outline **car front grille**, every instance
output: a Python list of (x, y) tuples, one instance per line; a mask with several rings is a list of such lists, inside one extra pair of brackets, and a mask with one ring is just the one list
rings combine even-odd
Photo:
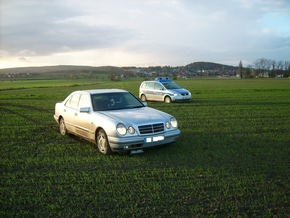
[(159, 123), (157, 124), (153, 124), (140, 126), (138, 127), (140, 134), (147, 134), (156, 133), (164, 131), (164, 125), (163, 123)]

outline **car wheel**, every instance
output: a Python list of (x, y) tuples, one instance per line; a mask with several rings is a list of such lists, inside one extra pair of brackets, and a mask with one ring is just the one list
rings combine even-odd
[(142, 95), (141, 96), (141, 100), (142, 102), (146, 102), (147, 100), (146, 96), (144, 94)]
[(67, 131), (65, 123), (63, 118), (61, 118), (59, 122), (59, 128), (60, 132), (62, 135), (66, 135)]
[(168, 96), (166, 96), (164, 100), (165, 103), (171, 103), (171, 98)]
[(105, 132), (103, 129), (100, 129), (97, 134), (97, 140), (96, 138), (98, 149), (99, 151), (104, 154), (111, 154), (112, 152), (110, 147), (109, 144), (106, 133)]

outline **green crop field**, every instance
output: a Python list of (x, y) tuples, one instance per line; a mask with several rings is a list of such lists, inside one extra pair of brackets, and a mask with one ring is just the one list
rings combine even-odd
[(0, 148), (1, 155), (0, 217), (208, 217), (288, 217), (290, 212), (290, 79), (220, 80), (200, 79), (180, 80), (176, 83), (191, 91), (193, 99), (190, 103), (179, 103), (167, 104), (159, 102), (149, 102), (148, 106), (167, 112), (175, 116), (179, 122), (181, 135), (176, 143), (161, 147), (146, 150), (142, 155), (121, 155), (117, 154), (106, 156), (99, 153), (94, 145), (75, 136), (61, 136), (58, 131), (58, 127), (53, 118), (55, 103), (62, 100), (72, 91), (82, 89), (111, 88), (127, 89), (137, 96), (141, 80), (113, 82), (108, 81), (78, 80), (8, 81), (0, 82)]

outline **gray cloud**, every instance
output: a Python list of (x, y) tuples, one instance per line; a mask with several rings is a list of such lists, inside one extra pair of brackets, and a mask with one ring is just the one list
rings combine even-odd
[[(218, 1), (206, 0), (202, 1), (192, 0), (155, 0), (141, 1), (125, 0), (121, 1), (113, 0), (87, 0), (82, 2), (74, 0), (54, 0), (50, 1), (42, 0), (2, 0), (1, 14), (1, 57), (18, 57), (24, 60), (35, 58), (41, 56), (52, 56), (57, 53), (95, 51), (102, 51), (108, 49), (112, 52), (139, 55), (147, 58), (143, 63), (155, 63), (177, 65), (187, 64), (193, 61), (213, 61), (227, 63), (237, 63), (242, 59), (249, 62), (262, 57), (285, 60), (290, 60), (289, 44), (290, 30), (287, 25), (290, 21), (290, 3), (286, 0), (269, 0), (265, 1), (249, 0), (226, 0)], [(131, 63), (129, 59), (127, 64), (131, 65), (136, 63)]]
[[(77, 11), (73, 8), (66, 8), (54, 1), (48, 3), (48, 1), (37, 1), (38, 3), (34, 1), (27, 1), (26, 4), (15, 4), (15, 9), (21, 13), (14, 15), (8, 13), (4, 20), (7, 20), (7, 25), (4, 25), (2, 33), (3, 42), (2, 49), (14, 53), (24, 50), (34, 51), (38, 55), (46, 55), (52, 53), (63, 51), (63, 48), (69, 48), (72, 50), (83, 50), (93, 48), (100, 48), (108, 46), (114, 46), (116, 43), (125, 41), (133, 37), (133, 31), (121, 29), (116, 26), (101, 25), (91, 26), (73, 19), (82, 16), (83, 11)], [(10, 5), (12, 8), (14, 5)]]

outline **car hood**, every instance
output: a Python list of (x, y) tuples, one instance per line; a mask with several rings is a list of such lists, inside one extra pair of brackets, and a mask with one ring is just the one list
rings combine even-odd
[(184, 89), (172, 89), (171, 91), (178, 93), (182, 95), (188, 94), (190, 92), (188, 90)]
[(160, 122), (164, 123), (170, 119), (169, 115), (163, 112), (147, 107), (141, 107), (143, 108), (128, 109), (109, 111), (102, 111), (101, 113), (106, 116), (110, 118), (119, 122), (126, 123), (138, 125), (148, 124)]

